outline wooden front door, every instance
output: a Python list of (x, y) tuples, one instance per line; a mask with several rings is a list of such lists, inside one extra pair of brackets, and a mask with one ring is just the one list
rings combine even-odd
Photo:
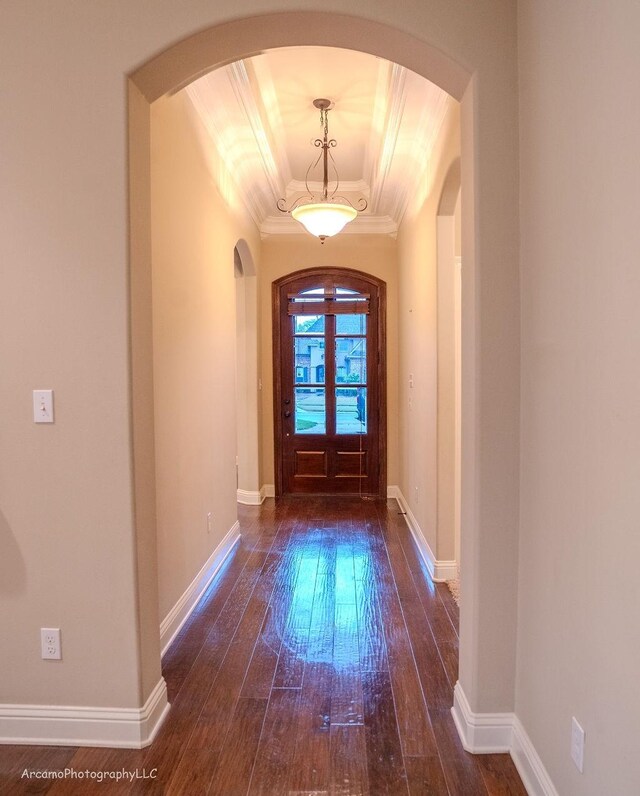
[(386, 424), (385, 283), (370, 276), (350, 269), (306, 269), (274, 282), (274, 382), (276, 495), (299, 494), (358, 494), (386, 498)]

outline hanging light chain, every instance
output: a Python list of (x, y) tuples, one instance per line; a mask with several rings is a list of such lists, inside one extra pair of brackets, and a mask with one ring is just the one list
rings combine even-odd
[(324, 108), (321, 108), (320, 113), (320, 123), (324, 133), (325, 143), (328, 137), (328, 109)]

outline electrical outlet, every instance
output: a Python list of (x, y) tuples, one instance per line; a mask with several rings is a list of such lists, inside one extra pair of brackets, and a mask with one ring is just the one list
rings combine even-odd
[(41, 658), (47, 660), (61, 660), (61, 640), (59, 628), (41, 628)]
[(584, 730), (578, 722), (575, 717), (572, 717), (571, 748), (571, 757), (579, 772), (583, 774), (584, 758), (584, 752), (585, 734)]
[(207, 534), (211, 534), (213, 530), (213, 517), (211, 512), (210, 511), (207, 515)]

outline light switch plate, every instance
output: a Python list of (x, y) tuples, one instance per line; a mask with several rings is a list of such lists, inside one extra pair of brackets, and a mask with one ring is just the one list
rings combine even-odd
[(46, 390), (33, 390), (33, 401), (34, 423), (54, 423), (53, 402), (53, 390), (50, 389)]

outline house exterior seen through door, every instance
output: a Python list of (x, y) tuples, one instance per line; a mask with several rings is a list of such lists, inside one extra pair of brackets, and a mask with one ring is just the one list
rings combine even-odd
[(338, 494), (386, 497), (386, 367), (385, 344), (385, 283), (371, 276), (351, 269), (323, 268), (300, 271), (276, 281), (273, 288), (275, 463), (276, 473), (276, 495), (303, 494)]

